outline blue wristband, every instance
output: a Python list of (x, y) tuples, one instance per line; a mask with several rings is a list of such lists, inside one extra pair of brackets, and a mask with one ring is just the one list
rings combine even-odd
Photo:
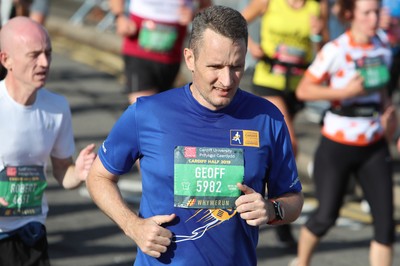
[(317, 34), (313, 34), (309, 36), (310, 40), (314, 43), (318, 43), (322, 42), (322, 36)]

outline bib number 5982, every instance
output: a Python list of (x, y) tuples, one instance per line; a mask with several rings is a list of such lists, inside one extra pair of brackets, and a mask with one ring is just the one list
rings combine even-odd
[(217, 193), (221, 193), (221, 188), (222, 182), (220, 181), (199, 180), (198, 180), (197, 179), (196, 186), (196, 191), (199, 192), (206, 192)]

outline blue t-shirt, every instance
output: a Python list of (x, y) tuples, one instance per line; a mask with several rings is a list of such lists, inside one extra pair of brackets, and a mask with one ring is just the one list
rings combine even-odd
[(139, 215), (145, 218), (157, 215), (166, 215), (174, 213), (178, 216), (174, 222), (165, 226), (176, 236), (176, 240), (160, 258), (156, 259), (143, 253), (139, 249), (134, 265), (163, 265), (167, 264), (178, 265), (257, 265), (256, 248), (258, 241), (259, 228), (248, 225), (234, 209), (191, 209), (174, 207), (174, 150), (177, 146), (227, 148), (243, 148), (244, 176), (243, 183), (264, 195), (267, 189), (269, 199), (285, 193), (302, 191), (287, 128), (282, 114), (273, 104), (262, 98), (239, 89), (230, 105), (218, 111), (212, 111), (199, 104), (193, 97), (188, 84), (181, 88), (174, 89), (148, 97), (142, 97), (127, 109), (115, 125), (99, 151), (99, 156), (106, 169), (114, 174), (120, 175), (128, 172), (136, 160), (140, 158), (140, 166), (142, 178), (142, 194)]

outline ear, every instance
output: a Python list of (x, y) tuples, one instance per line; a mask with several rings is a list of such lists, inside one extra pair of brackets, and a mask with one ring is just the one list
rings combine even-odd
[(192, 72), (194, 71), (194, 55), (192, 50), (188, 48), (185, 48), (184, 51), (184, 56), (186, 65), (188, 69)]
[(0, 61), (1, 63), (7, 70), (11, 68), (11, 60), (8, 54), (4, 52), (0, 52)]

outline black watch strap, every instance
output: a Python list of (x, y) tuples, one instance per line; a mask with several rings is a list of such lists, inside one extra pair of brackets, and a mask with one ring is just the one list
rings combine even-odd
[(272, 224), (278, 221), (280, 221), (284, 219), (284, 213), (280, 202), (275, 200), (270, 200), (274, 208), (275, 215), (275, 219), (268, 221), (268, 224)]

